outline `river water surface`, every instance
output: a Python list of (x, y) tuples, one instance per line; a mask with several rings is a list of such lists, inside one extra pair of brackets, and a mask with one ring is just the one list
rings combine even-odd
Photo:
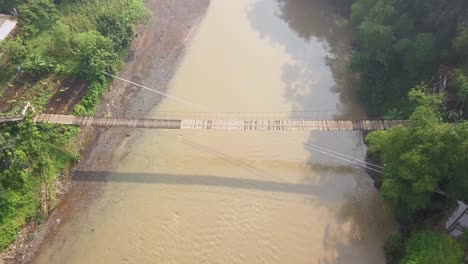
[[(59, 228), (57, 236), (37, 256), (35, 263), (352, 263), (384, 263), (382, 244), (394, 225), (384, 208), (381, 199), (364, 170), (308, 149), (303, 143), (313, 143), (363, 159), (366, 151), (360, 132), (284, 132), (280, 135), (253, 131), (167, 131), (143, 130), (137, 140), (122, 144), (114, 155), (115, 170), (107, 174), (103, 193), (87, 210)], [(296, 117), (298, 111), (318, 119), (365, 118), (365, 113), (353, 96), (353, 81), (346, 69), (350, 38), (328, 0), (212, 0), (206, 16), (196, 34), (176, 75), (167, 92), (214, 111), (227, 112), (271, 112)], [(152, 111), (191, 112), (202, 111), (167, 98)]]

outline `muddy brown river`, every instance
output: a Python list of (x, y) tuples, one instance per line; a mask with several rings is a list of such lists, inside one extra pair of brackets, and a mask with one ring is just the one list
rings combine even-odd
[[(124, 141), (113, 155), (114, 170), (106, 176), (103, 191), (87, 209), (57, 229), (57, 236), (42, 247), (34, 263), (332, 263), (369, 264), (384, 263), (383, 244), (394, 225), (370, 179), (363, 169), (307, 149), (303, 143), (317, 144), (361, 159), (365, 157), (366, 147), (359, 132), (285, 132), (278, 134), (253, 131), (191, 131), (143, 130), (137, 140)], [(347, 68), (347, 63), (351, 37), (341, 25), (341, 20), (328, 0), (213, 0), (168, 90), (171, 94), (216, 112), (266, 112), (289, 116), (305, 115), (319, 119), (366, 118), (365, 113), (353, 94), (355, 85)], [(193, 113), (202, 111), (170, 99), (165, 99), (149, 115), (159, 112)], [(146, 91), (148, 97), (155, 95)]]

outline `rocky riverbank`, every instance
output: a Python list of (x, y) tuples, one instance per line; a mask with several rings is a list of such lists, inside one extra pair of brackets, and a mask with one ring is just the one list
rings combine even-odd
[[(189, 44), (209, 5), (209, 0), (158, 1), (154, 0), (148, 0), (146, 4), (152, 15), (150, 19), (145, 25), (141, 25), (138, 30), (119, 76), (126, 79), (163, 91), (167, 89), (169, 83), (183, 57), (185, 49)], [(20, 235), (18, 240), (14, 243), (0, 255), (0, 262), (5, 263), (22, 263), (33, 262), (35, 254), (53, 238), (61, 224), (74, 217), (78, 211), (85, 210), (100, 193), (102, 183), (79, 181), (73, 181), (73, 172), (63, 174), (61, 181), (57, 185), (57, 192), (61, 200), (42, 225), (32, 224), (26, 226)], [(110, 171), (114, 165), (111, 161), (116, 158), (113, 154), (120, 144), (131, 141), (138, 137), (138, 132), (130, 129), (84, 129), (80, 138), (87, 146), (81, 159), (74, 169), (82, 171)], [(142, 117), (163, 99), (157, 95), (118, 81), (114, 81), (105, 95), (96, 112), (96, 116), (133, 117)]]

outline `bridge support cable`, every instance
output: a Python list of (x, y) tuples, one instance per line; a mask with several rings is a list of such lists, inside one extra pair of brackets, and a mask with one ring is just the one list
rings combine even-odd
[[(335, 158), (344, 161), (358, 166), (363, 168), (371, 170), (378, 173), (383, 174), (383, 171), (379, 169), (379, 167), (383, 169), (383, 167), (364, 161), (360, 160), (356, 158), (349, 159), (347, 155), (334, 151), (327, 152), (328, 149), (309, 143), (304, 143), (294, 139), (287, 135), (279, 133), (274, 134), (272, 133), (267, 133), (270, 131), (266, 131), (266, 133), (281, 136), (283, 136), (291, 141), (291, 142), (303, 144), (307, 149), (315, 151)], [(337, 153), (338, 155), (333, 154), (333, 153)], [(332, 153), (329, 152), (334, 152)]]
[[(383, 167), (366, 161), (361, 160), (345, 154), (314, 144), (310, 143), (306, 143), (300, 142), (291, 138), (286, 135), (282, 134), (282, 136), (286, 136), (286, 137), (294, 142), (303, 144), (307, 148), (315, 151), (356, 165), (361, 167), (366, 168), (379, 173), (383, 173), (382, 171)], [(109, 73), (103, 72), (105, 74), (109, 76), (124, 82), (129, 83), (146, 90), (156, 93), (165, 97), (199, 110), (210, 112), (212, 112), (212, 109), (172, 95), (168, 93), (162, 92), (134, 82), (117, 76)], [(227, 119), (236, 120), (236, 119), (222, 113), (220, 116)], [(281, 135), (273, 133), (267, 131), (268, 134), (275, 135)]]
[[(358, 159), (353, 157), (330, 149), (311, 143), (304, 143), (294, 139), (287, 135), (278, 133), (274, 133), (270, 131), (262, 131), (268, 134), (278, 136), (283, 136), (293, 142), (302, 144), (306, 148), (323, 154), (329, 156), (333, 157), (369, 170), (376, 172), (382, 175), (384, 167), (369, 162)], [(211, 108), (201, 105), (197, 104), (187, 100), (177, 97), (167, 93), (156, 90), (134, 82), (117, 76), (109, 73), (103, 72), (104, 74), (114, 78), (134, 85), (144, 89), (158, 94), (181, 103), (190, 106), (195, 109), (202, 110), (208, 112), (213, 112)], [(439, 188), (437, 186), (433, 191), (441, 195), (448, 197), (448, 194)], [(228, 120), (238, 120), (226, 114), (220, 113), (219, 116)]]
[[(307, 148), (318, 152), (327, 155), (343, 160), (362, 167), (370, 169), (377, 172), (381, 173), (383, 172), (374, 168), (378, 168), (383, 169), (383, 167), (375, 164), (364, 161), (342, 153), (337, 152), (321, 146), (315, 144), (309, 143), (305, 143), (299, 142), (302, 144)], [(201, 105), (192, 102), (172, 95), (167, 93), (156, 90), (134, 82), (129, 80), (124, 79), (114, 75), (103, 72), (107, 75), (117, 79), (134, 85), (149, 91), (154, 92), (158, 94), (192, 107), (199, 110), (208, 111), (208, 112), (213, 110), (203, 105)], [(226, 119), (233, 120), (237, 120), (230, 116), (224, 114), (220, 114), (220, 116)], [(362, 164), (366, 164), (373, 168), (369, 168)], [(275, 134), (270, 132), (267, 134)], [(283, 136), (289, 137), (283, 134)], [(298, 142), (294, 140), (292, 141)]]

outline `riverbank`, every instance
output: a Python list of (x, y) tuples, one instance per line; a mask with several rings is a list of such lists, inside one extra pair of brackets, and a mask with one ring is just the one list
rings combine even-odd
[[(160, 90), (165, 90), (183, 57), (184, 51), (208, 7), (209, 1), (186, 0), (188, 1), (147, 1), (146, 6), (153, 14), (147, 24), (142, 26), (138, 29), (120, 75), (123, 78), (132, 80)], [(72, 181), (69, 190), (41, 227), (32, 224), (26, 227), (18, 240), (0, 255), (5, 263), (25, 263), (33, 260), (35, 253), (55, 235), (55, 230), (78, 212), (87, 208), (100, 193), (101, 184)], [(111, 160), (114, 152), (122, 142), (132, 140), (138, 136), (138, 132), (127, 129), (97, 129), (93, 131), (87, 130), (83, 132), (86, 136), (88, 145), (84, 154), (75, 168), (76, 170), (99, 171), (105, 171), (111, 169)], [(96, 112), (97, 116), (102, 115), (119, 117), (142, 116), (163, 98), (147, 94), (139, 89), (114, 81), (102, 100)], [(67, 181), (63, 181), (62, 185), (67, 186)]]
[[(38, 113), (55, 113), (83, 115), (93, 114), (110, 81), (103, 72), (114, 73), (120, 69), (135, 32), (135, 27), (150, 15), (142, 0), (117, 1), (113, 0), (78, 2), (72, 1), (33, 0), (25, 2), (12, 3), (19, 12), (17, 31), (1, 42), (0, 73), (0, 114), (16, 114), (27, 101)], [(82, 148), (78, 148), (74, 143), (80, 129), (76, 127), (41, 124), (34, 123), (28, 117), (21, 122), (2, 123), (0, 130), (0, 142), (2, 153), (0, 160), (0, 250), (3, 250), (16, 240), (19, 232), (28, 223), (34, 221), (42, 222), (56, 205), (55, 185), (62, 172), (71, 168), (81, 156)], [(0, 9), (6, 12), (5, 5), (0, 4)]]
[[(458, 221), (459, 232), (453, 234), (448, 221), (457, 205), (468, 200), (466, 178), (468, 160), (466, 144), (468, 137), (466, 106), (468, 101), (468, 79), (467, 66), (468, 28), (466, 22), (467, 1), (452, 1), (441, 9), (436, 2), (425, 2), (409, 4), (384, 1), (371, 3), (359, 0), (343, 1), (338, 3), (349, 16), (349, 26), (357, 35), (351, 60), (351, 68), (360, 75), (361, 82), (359, 93), (373, 115), (389, 119), (410, 119), (408, 126), (363, 135), (370, 149), (366, 159), (369, 163), (379, 164), (381, 172), (377, 174), (369, 172), (382, 196), (392, 208), (400, 226), (399, 232), (390, 237), (385, 248), (388, 263), (461, 263), (464, 249), (466, 259), (468, 232), (459, 237), (467, 225)], [(402, 28), (403, 24), (412, 26)]]
[[(382, 246), (388, 232), (393, 226), (383, 210), (378, 196), (364, 172), (304, 148), (303, 142), (312, 142), (363, 159), (365, 148), (357, 135), (345, 133), (287, 133), (300, 142), (294, 144), (278, 136), (255, 132), (177, 131), (142, 130), (133, 142), (124, 135), (114, 157), (119, 166), (102, 178), (77, 176), (77, 181), (106, 181), (99, 196), (91, 205), (60, 227), (54, 237), (35, 259), (39, 263), (91, 263), (97, 259), (103, 263), (129, 262), (136, 263), (204, 263), (214, 260), (225, 262), (307, 263), (311, 261), (334, 262), (344, 259), (349, 263), (384, 263)], [(171, 94), (222, 112), (255, 111), (282, 111), (347, 109), (325, 115), (332, 120), (336, 115), (360, 117), (361, 109), (349, 94), (347, 76), (343, 69), (348, 40), (335, 22), (333, 10), (327, 1), (287, 1), (285, 5), (275, 1), (217, 1), (213, 2), (170, 87)], [(165, 100), (152, 111), (189, 111), (193, 110), (172, 100)], [(301, 14), (306, 14), (315, 19), (303, 20)], [(310, 29), (303, 35), (303, 28)]]

